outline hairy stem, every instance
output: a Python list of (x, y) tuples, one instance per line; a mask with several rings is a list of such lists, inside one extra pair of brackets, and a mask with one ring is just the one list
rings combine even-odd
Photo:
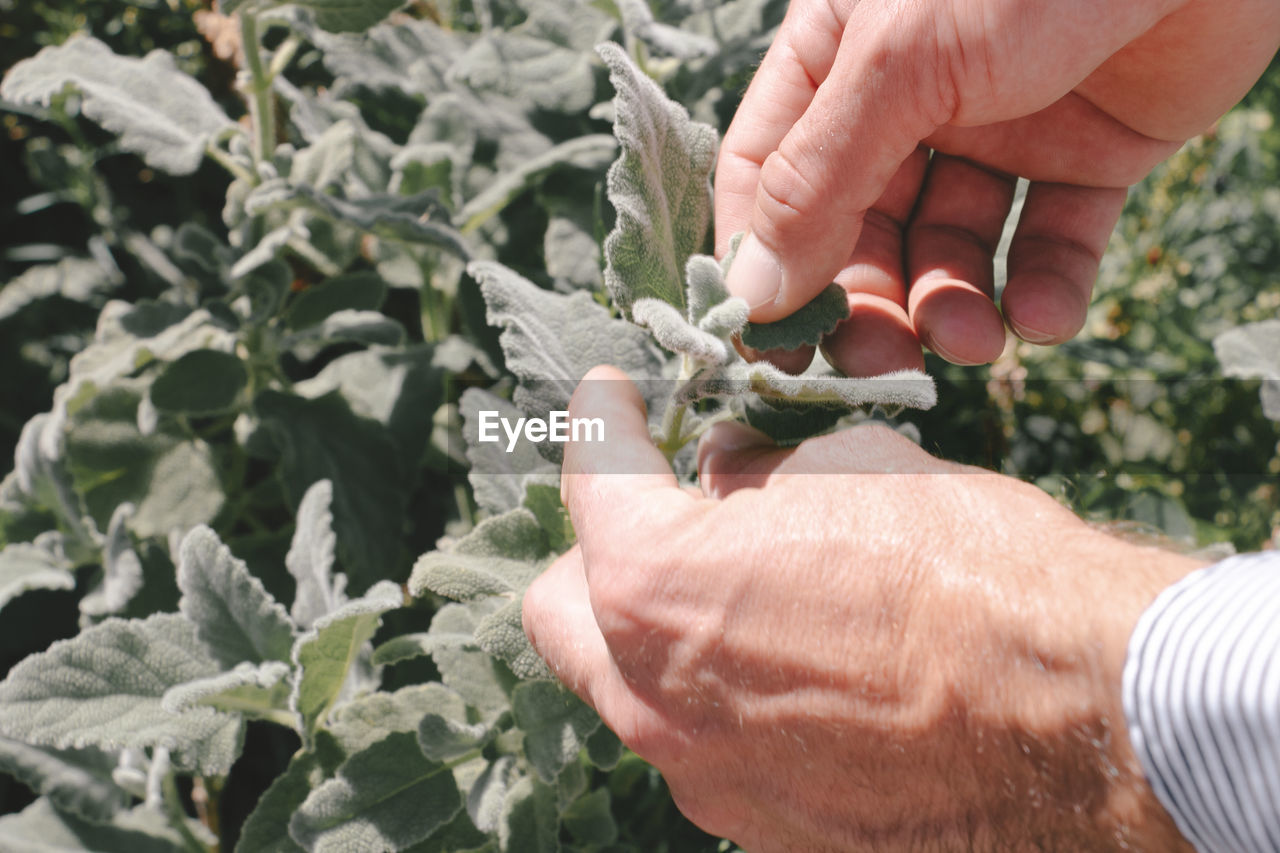
[(175, 775), (171, 772), (165, 775), (162, 784), (163, 801), (166, 814), (171, 825), (178, 832), (182, 839), (184, 848), (192, 853), (216, 853), (216, 849), (211, 849), (196, 837), (187, 823), (187, 815), (178, 792)]
[(274, 105), (271, 93), (271, 77), (263, 63), (258, 34), (257, 19), (252, 15), (241, 11), (241, 32), (242, 44), (250, 77), (248, 93), (251, 118), (254, 130), (254, 155), (256, 164), (269, 161), (274, 152), (276, 135)]

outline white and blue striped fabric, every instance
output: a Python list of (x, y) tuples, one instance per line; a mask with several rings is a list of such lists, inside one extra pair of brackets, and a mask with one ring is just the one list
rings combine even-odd
[(1130, 640), (1124, 675), (1124, 704), (1131, 740), (1149, 782), (1185, 837), (1202, 853), (1277, 853), (1280, 849), (1280, 551), (1236, 556), (1193, 573), (1163, 592), (1143, 614)]

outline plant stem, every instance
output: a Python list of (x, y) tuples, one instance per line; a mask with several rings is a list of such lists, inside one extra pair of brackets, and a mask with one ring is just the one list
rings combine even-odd
[(257, 19), (251, 14), (241, 11), (241, 33), (242, 45), (251, 79), (248, 92), (250, 112), (255, 134), (254, 156), (256, 164), (269, 161), (274, 153), (276, 133), (273, 100), (271, 96), (271, 77), (263, 64), (258, 35)]
[(220, 149), (216, 144), (210, 143), (206, 149), (206, 155), (225, 169), (236, 178), (251, 183), (255, 180), (253, 174), (238, 163), (228, 154)]
[(214, 853), (203, 842), (198, 839), (187, 824), (188, 817), (179, 795), (174, 774), (171, 772), (165, 775), (162, 785), (164, 806), (170, 823), (183, 839), (184, 847), (193, 853)]

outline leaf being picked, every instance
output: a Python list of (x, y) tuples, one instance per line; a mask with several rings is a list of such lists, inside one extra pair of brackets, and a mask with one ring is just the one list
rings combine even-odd
[(94, 745), (103, 748), (168, 746), (176, 765), (210, 775), (226, 774), (240, 749), (241, 727), (238, 719), (203, 707), (173, 715), (162, 708), (162, 698), (171, 687), (217, 674), (218, 666), (205, 652), (191, 623), (176, 614), (160, 614), (144, 620), (125, 621), (112, 619), (28, 657), (12, 669), (0, 688), (0, 734), (29, 743), (64, 748)]
[(635, 300), (652, 296), (685, 311), (686, 301), (683, 276), (688, 258), (704, 247), (711, 209), (710, 172), (715, 158), (716, 133), (711, 127), (692, 121), (683, 107), (667, 98), (660, 87), (635, 67), (619, 44), (606, 43), (598, 47), (616, 91), (614, 132), (622, 147), (621, 155), (608, 172), (608, 197), (617, 212), (617, 223), (605, 242), (606, 283), (615, 303), (628, 315)]
[(816, 346), (843, 321), (850, 316), (846, 293), (839, 285), (832, 283), (802, 308), (787, 317), (771, 323), (748, 323), (741, 333), (741, 340), (744, 345), (760, 352), (779, 349), (791, 351), (807, 345)]
[(293, 625), (283, 607), (272, 598), (259, 580), (250, 573), (244, 562), (236, 559), (210, 528), (199, 526), (190, 531), (182, 542), (178, 571), (178, 584), (182, 594), (179, 610), (191, 621), (205, 646), (224, 668), (231, 668), (242, 662), (288, 661), (293, 645)]
[(200, 83), (179, 70), (169, 51), (154, 50), (145, 59), (117, 56), (103, 43), (91, 37), (80, 36), (58, 46), (47, 47), (35, 56), (13, 66), (0, 85), (0, 97), (15, 103), (47, 105), (69, 85), (81, 93), (83, 114), (117, 135), (122, 148), (140, 155), (150, 167), (176, 175), (192, 174), (199, 167), (207, 147), (220, 133), (237, 128)]
[(632, 319), (638, 325), (647, 327), (661, 346), (673, 353), (679, 354), (704, 364), (722, 365), (737, 357), (723, 339), (707, 332), (690, 323), (682, 312), (671, 305), (658, 299), (646, 297), (635, 301), (632, 306)]
[(868, 405), (928, 409), (936, 403), (936, 387), (928, 375), (916, 370), (903, 370), (868, 378), (851, 378), (836, 374), (828, 368), (811, 368), (799, 376), (786, 373), (767, 362), (748, 363), (739, 361), (696, 378), (681, 390), (682, 400), (691, 401), (713, 396), (739, 396), (748, 391), (753, 392), (764, 398), (803, 404), (852, 408)]
[(462, 810), (462, 799), (449, 766), (429, 760), (419, 749), (413, 733), (394, 733), (351, 757), (339, 767), (337, 775), (314, 789), (289, 821), (290, 836), (309, 851), (339, 853), (356, 850), (403, 850), (424, 840)]

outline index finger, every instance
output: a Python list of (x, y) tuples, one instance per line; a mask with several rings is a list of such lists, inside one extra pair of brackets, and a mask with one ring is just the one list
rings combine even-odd
[(590, 573), (593, 557), (610, 547), (632, 539), (637, 528), (653, 522), (665, 522), (686, 508), (694, 499), (680, 488), (673, 470), (650, 436), (644, 401), (635, 385), (618, 369), (602, 365), (589, 371), (575, 391), (568, 410), (571, 423), (585, 422), (590, 426), (565, 445), (561, 484), (562, 500), (568, 509)]

